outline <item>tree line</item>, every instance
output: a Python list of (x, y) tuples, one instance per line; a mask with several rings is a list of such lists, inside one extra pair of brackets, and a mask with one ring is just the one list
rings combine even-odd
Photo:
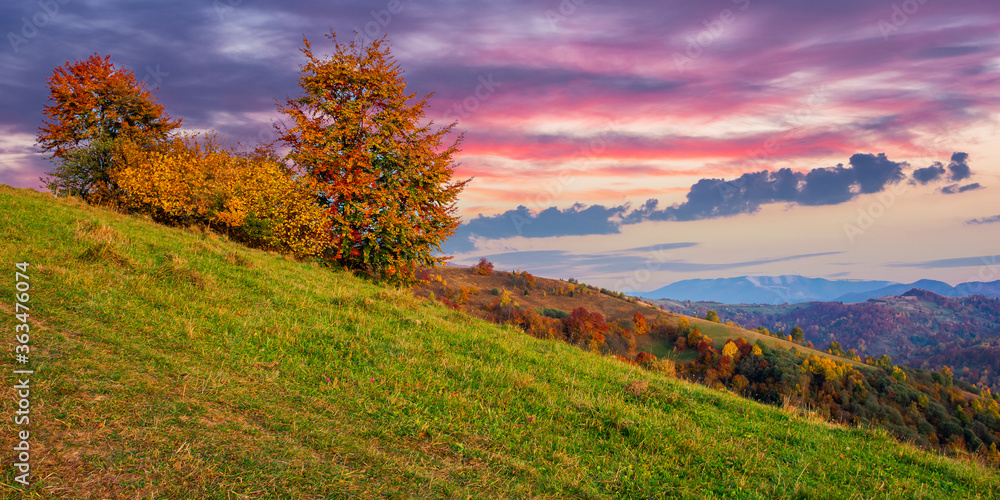
[(367, 44), (340, 43), (331, 31), (332, 54), (317, 55), (308, 39), (303, 39), (305, 60), (298, 81), (302, 93), (276, 104), (289, 123), (276, 125), (278, 140), (249, 145), (227, 144), (217, 133), (193, 134), (180, 132), (182, 120), (171, 118), (145, 83), (137, 80), (133, 72), (98, 54), (57, 67), (47, 81), (50, 97), (36, 141), (55, 163), (44, 182), (56, 196), (75, 196), (128, 213), (147, 215), (164, 224), (206, 226), (252, 246), (303, 256), (318, 256), (349, 269), (392, 282), (412, 282), (417, 268), (438, 265), (447, 258), (433, 254), (460, 223), (454, 202), (468, 181), (452, 180), (462, 136), (449, 141), (454, 123), (439, 127), (423, 121), (429, 96), (407, 93), (403, 75), (384, 38)]

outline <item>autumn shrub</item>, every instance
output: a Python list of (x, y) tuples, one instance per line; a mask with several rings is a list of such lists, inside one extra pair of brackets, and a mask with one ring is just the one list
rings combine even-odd
[(540, 310), (539, 312), (544, 316), (557, 319), (562, 319), (567, 318), (571, 315), (565, 311), (555, 308), (549, 308), (547, 307)]
[(561, 334), (562, 327), (562, 323), (555, 319), (541, 315), (534, 311), (529, 309), (521, 312), (520, 319), (520, 326), (528, 333), (536, 337), (546, 339), (551, 339), (555, 338)]
[(415, 278), (420, 282), (426, 283), (431, 281), (431, 277), (429, 271), (426, 267), (421, 267), (416, 273)]
[(535, 285), (536, 281), (536, 277), (525, 271), (524, 273), (525, 283), (528, 289), (529, 288), (533, 288)]
[(492, 274), (494, 270), (494, 264), (489, 261), (484, 257), (482, 257), (474, 268), (474, 273), (485, 276)]
[(635, 360), (637, 364), (645, 368), (652, 366), (657, 361), (657, 357), (650, 353), (642, 351), (638, 353)]
[(459, 289), (459, 297), (456, 303), (460, 305), (469, 303), (470, 297), (470, 290), (462, 285)]
[(437, 299), (442, 303), (442, 304), (451, 309), (456, 310), (460, 310), (460, 306), (454, 303), (448, 298), (444, 296), (442, 296)]
[(314, 255), (322, 252), (324, 221), (319, 204), (302, 180), (293, 175), (272, 149), (263, 146), (248, 152), (241, 152), (225, 147), (215, 135), (178, 137), (166, 146), (150, 150), (131, 142), (122, 142), (111, 179), (121, 190), (114, 203), (123, 211), (148, 214), (160, 222), (185, 225), (203, 224), (227, 233), (233, 238), (253, 246), (300, 255)]

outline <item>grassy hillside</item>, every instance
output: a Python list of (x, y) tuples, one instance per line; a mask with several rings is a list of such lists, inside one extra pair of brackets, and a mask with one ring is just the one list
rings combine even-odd
[[(691, 325), (699, 329), (720, 349), (727, 340), (741, 337), (752, 343), (760, 341), (769, 346), (787, 349), (795, 348), (801, 352), (857, 365), (862, 364), (755, 331), (664, 311), (649, 303), (642, 301), (633, 302), (611, 295), (600, 293), (599, 289), (580, 284), (574, 288), (588, 288), (585, 292), (571, 295), (553, 293), (570, 285), (565, 281), (539, 277), (525, 295), (525, 286), (510, 271), (498, 271), (486, 276), (474, 273), (471, 267), (443, 267), (431, 273), (433, 280), (420, 286), (416, 294), (426, 297), (430, 291), (437, 296), (457, 296), (462, 287), (479, 290), (477, 294), (470, 294), (468, 303), (461, 307), (474, 313), (482, 306), (493, 301), (496, 297), (489, 292), (494, 289), (508, 292), (521, 307), (538, 310), (552, 308), (567, 312), (581, 306), (590, 311), (601, 312), (609, 321), (624, 320), (631, 322), (635, 312), (641, 312), (650, 322), (654, 320), (675, 324), (682, 318), (686, 318)], [(667, 339), (652, 335), (637, 336), (637, 349), (680, 361), (690, 361), (698, 356), (696, 351), (675, 352)]]
[[(1000, 474), (973, 463), (933, 455), (899, 444), (885, 433), (837, 427), (796, 418), (776, 409), (633, 368), (557, 342), (538, 340), (413, 297), (408, 291), (386, 289), (319, 266), (246, 249), (206, 232), (168, 228), (35, 193), (0, 186), (0, 253), (7, 278), (0, 286), (0, 327), (13, 331), (13, 262), (31, 262), (32, 392), (32, 486), (27, 492), (16, 488), (10, 463), (15, 431), (7, 404), (0, 433), (5, 465), (0, 480), (1, 498), (922, 498), (990, 498), (1000, 487)], [(14, 380), (8, 374), (0, 396), (10, 402)], [(3, 336), (3, 350), (12, 353), (14, 341), (11, 334)], [(12, 357), (4, 355), (2, 370), (12, 373)]]

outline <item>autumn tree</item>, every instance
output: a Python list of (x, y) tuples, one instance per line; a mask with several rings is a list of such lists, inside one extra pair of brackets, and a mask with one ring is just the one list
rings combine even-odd
[(110, 56), (102, 57), (95, 54), (83, 61), (69, 62), (56, 68), (47, 80), (51, 104), (44, 107), (44, 119), (36, 138), (42, 150), (50, 154), (56, 165), (45, 180), (49, 189), (56, 195), (79, 195), (92, 201), (117, 190), (109, 175), (116, 146), (119, 140), (126, 139), (144, 147), (166, 140), (174, 129), (180, 126), (180, 120), (172, 120), (164, 111), (144, 82), (138, 81), (133, 72), (110, 62)]
[(493, 273), (494, 268), (494, 264), (486, 259), (485, 257), (481, 257), (478, 263), (474, 268), (475, 273), (481, 275), (489, 275)]
[(647, 334), (649, 330), (647, 322), (645, 316), (638, 310), (633, 317), (633, 322), (635, 326), (635, 335), (642, 335)]
[(605, 341), (605, 336), (609, 331), (609, 327), (606, 322), (604, 316), (598, 312), (590, 312), (586, 309), (582, 307), (578, 307), (571, 312), (569, 317), (563, 320), (565, 326), (569, 341), (574, 344), (586, 344), (590, 350), (597, 352), (600, 347)]
[(804, 338), (804, 330), (800, 327), (796, 326), (792, 328), (790, 335), (792, 339), (797, 342), (801, 342)]
[(709, 310), (706, 314), (704, 319), (714, 322), (720, 322), (720, 318), (717, 312), (713, 310)]
[(840, 343), (833, 340), (828, 347), (827, 352), (836, 356), (841, 356), (842, 358), (846, 354), (843, 349)]
[(331, 31), (327, 36), (334, 45), (332, 55), (324, 57), (316, 54), (307, 38), (301, 51), (307, 57), (298, 81), (304, 93), (278, 106), (293, 122), (282, 130), (281, 140), (291, 149), (287, 157), (305, 172), (320, 198), (330, 224), (328, 257), (348, 268), (393, 281), (409, 281), (416, 266), (435, 266), (447, 258), (431, 255), (458, 226), (455, 200), (468, 181), (451, 181), (461, 136), (449, 144), (443, 143), (455, 124), (432, 130), (433, 123), (421, 124), (429, 95), (415, 100), (416, 94), (407, 94), (403, 74), (384, 38), (363, 46), (357, 40), (343, 45)]

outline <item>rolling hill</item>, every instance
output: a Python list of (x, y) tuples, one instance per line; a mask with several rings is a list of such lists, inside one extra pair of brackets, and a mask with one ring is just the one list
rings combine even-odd
[[(0, 326), (10, 333), (15, 325), (14, 263), (27, 262), (30, 289), (30, 362), (16, 367), (31, 369), (31, 426), (22, 428), (5, 415), (0, 446), (12, 451), (17, 431), (30, 430), (31, 487), (24, 490), (8, 465), (0, 476), (1, 498), (748, 498), (991, 498), (1000, 487), (1000, 473), (975, 462), (940, 456), (900, 443), (882, 431), (836, 426), (643, 370), (557, 342), (537, 339), (412, 296), (410, 291), (382, 287), (318, 264), (245, 248), (205, 230), (171, 228), (43, 194), (0, 186), (0, 257), (9, 280), (0, 289)], [(14, 400), (14, 377), (8, 375), (1, 397)], [(14, 335), (4, 335), (4, 350), (14, 352)], [(15, 360), (4, 355), (3, 370), (10, 374)]]
[[(507, 292), (519, 306), (536, 310), (551, 309), (568, 312), (579, 307), (602, 313), (608, 322), (622, 321), (630, 324), (635, 313), (640, 312), (650, 321), (658, 321), (674, 325), (683, 318), (713, 341), (718, 349), (729, 339), (742, 338), (751, 343), (761, 342), (769, 346), (787, 349), (794, 348), (805, 354), (851, 362), (825, 352), (752, 330), (705, 320), (698, 316), (672, 314), (657, 307), (653, 303), (635, 299), (631, 300), (604, 292), (592, 286), (555, 279), (536, 277), (534, 286), (524, 295), (525, 288), (517, 272), (501, 271), (485, 276), (474, 273), (471, 267), (441, 267), (432, 273), (434, 278), (416, 289), (417, 296), (425, 297), (432, 292), (438, 297), (456, 297), (462, 288), (478, 291), (469, 295), (468, 302), (460, 307), (473, 315), (486, 316), (480, 311), (496, 298), (492, 291)], [(637, 350), (649, 352), (657, 356), (683, 361), (690, 361), (697, 354), (692, 352), (674, 353), (673, 347), (666, 338), (654, 334), (637, 336)], [(556, 293), (572, 285), (576, 290), (576, 294)], [(628, 354), (612, 348), (610, 354)]]

